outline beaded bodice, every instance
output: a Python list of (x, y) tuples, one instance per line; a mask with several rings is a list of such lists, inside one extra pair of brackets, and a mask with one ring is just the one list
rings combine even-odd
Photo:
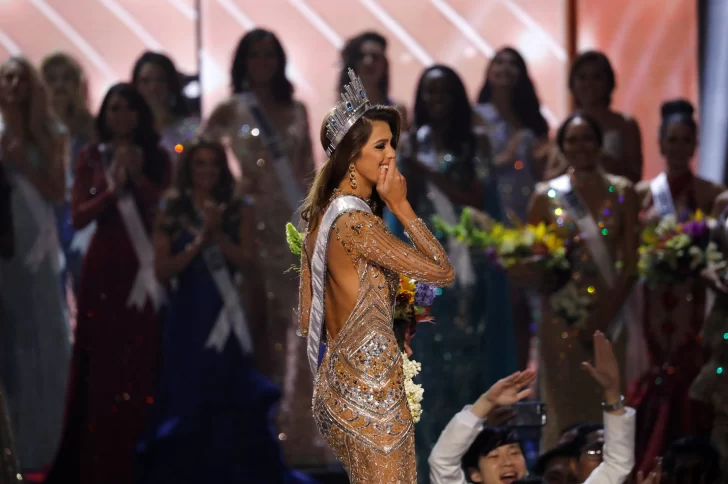
[[(316, 377), (313, 404), (314, 417), (323, 436), (347, 469), (351, 482), (415, 483), (415, 472), (412, 420), (407, 406), (401, 357), (393, 330), (393, 310), (399, 274), (435, 285), (448, 285), (453, 281), (454, 273), (443, 248), (420, 219), (410, 222), (405, 229), (414, 246), (401, 241), (388, 231), (380, 217), (363, 211), (351, 210), (342, 214), (333, 225), (330, 242), (341, 244), (348, 260), (338, 261), (329, 256), (329, 269), (334, 264), (353, 264), (359, 285), (352, 311), (335, 337), (329, 344)], [(299, 318), (302, 335), (308, 335), (312, 277), (308, 255), (306, 249), (302, 252)], [(333, 254), (330, 246), (327, 254)]]

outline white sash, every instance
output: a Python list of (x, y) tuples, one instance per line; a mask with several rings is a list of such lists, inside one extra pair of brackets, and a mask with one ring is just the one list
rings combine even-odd
[(652, 195), (654, 206), (661, 219), (662, 218), (668, 215), (676, 215), (676, 211), (667, 178), (666, 174), (662, 172), (650, 182), (650, 187)]
[(14, 173), (12, 177), (15, 187), (24, 198), (28, 206), (32, 216), (38, 228), (38, 233), (25, 258), (25, 264), (31, 272), (37, 272), (41, 264), (47, 256), (50, 260), (51, 266), (56, 273), (60, 272), (64, 264), (64, 258), (60, 246), (57, 230), (55, 215), (51, 204), (45, 200), (26, 178), (20, 174)]
[[(453, 237), (449, 237), (447, 241), (448, 253), (449, 258), (455, 270), (456, 277), (459, 285), (465, 288), (472, 286), (475, 282), (475, 276), (469, 250), (467, 246)], [(451, 226), (457, 225), (458, 217), (454, 205), (444, 193), (433, 183), (428, 181), (427, 190), (431, 197), (432, 204), (438, 217)], [(437, 154), (433, 144), (427, 142), (431, 130), (429, 126), (425, 125), (417, 130), (417, 158), (421, 163), (436, 171), (438, 167)]]
[(227, 270), (224, 256), (219, 246), (213, 244), (205, 248), (202, 255), (223, 301), (223, 306), (205, 345), (207, 348), (215, 348), (218, 352), (222, 352), (231, 333), (235, 335), (244, 353), (249, 354), (253, 352), (253, 345), (247, 322), (236, 286), (233, 283)]
[(72, 238), (69, 249), (73, 252), (78, 252), (81, 254), (85, 254), (88, 250), (91, 240), (96, 230), (96, 222), (94, 221), (82, 229), (75, 231)]
[(371, 209), (362, 199), (352, 196), (342, 196), (333, 200), (323, 216), (316, 239), (315, 245), (311, 261), (311, 271), (312, 297), (309, 319), (309, 329), (307, 345), (307, 353), (311, 370), (315, 376), (317, 372), (322, 330), (323, 332), (325, 309), (325, 286), (327, 267), (327, 257), (329, 236), (334, 224), (340, 215), (352, 210), (359, 210), (371, 213)]
[[(156, 310), (160, 309), (165, 300), (164, 290), (157, 280), (154, 268), (154, 250), (132, 195), (126, 193), (118, 196), (117, 207), (129, 236), (139, 264), (139, 268), (130, 293), (127, 300), (127, 307), (136, 306), (138, 310), (142, 311), (148, 297)], [(109, 163), (111, 156), (111, 149), (103, 144), (100, 149), (105, 161)], [(105, 173), (109, 186), (113, 186), (110, 170), (105, 165)]]
[[(615, 266), (597, 225), (588, 208), (576, 191), (572, 190), (570, 176), (566, 174), (549, 181), (549, 186), (556, 190), (565, 207), (574, 218), (580, 233), (580, 238), (584, 240), (603, 281), (611, 289), (615, 286), (617, 277)], [(632, 296), (629, 296), (617, 316), (607, 329), (607, 336), (613, 341), (617, 339), (626, 323), (628, 329), (632, 328), (632, 322), (636, 322), (635, 306)]]
[(599, 228), (586, 205), (576, 191), (572, 190), (570, 176), (566, 174), (549, 181), (550, 187), (557, 191), (560, 198), (569, 212), (574, 217), (576, 225), (580, 232), (580, 238), (585, 241), (588, 248), (603, 280), (610, 289), (614, 287), (616, 280), (616, 274), (613, 261), (601, 235)]
[(298, 224), (298, 216), (296, 213), (302, 200), (303, 196), (293, 171), (291, 162), (280, 138), (260, 107), (254, 94), (250, 92), (246, 92), (239, 95), (242, 100), (255, 121), (269, 153), (273, 159), (273, 166), (282, 189), (292, 214), (292, 223)]

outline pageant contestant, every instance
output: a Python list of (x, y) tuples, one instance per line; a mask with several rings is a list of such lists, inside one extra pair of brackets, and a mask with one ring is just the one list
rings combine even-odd
[[(346, 86), (341, 101), (325, 119), (321, 131), (321, 142), (329, 158), (320, 169), (302, 209), (302, 216), (308, 227), (302, 253), (299, 315), (301, 332), (308, 338), (309, 364), (316, 375), (313, 403), (314, 418), (324, 438), (344, 465), (352, 483), (416, 483), (414, 429), (405, 394), (402, 361), (393, 329), (393, 309), (399, 274), (439, 286), (450, 285), (454, 279), (454, 272), (442, 247), (414, 212), (406, 198), (406, 181), (396, 168), (395, 151), (400, 132), (401, 118), (396, 108), (371, 105), (359, 78), (350, 70), (351, 83)], [(414, 245), (404, 243), (388, 232), (381, 218), (384, 203), (401, 222)]]

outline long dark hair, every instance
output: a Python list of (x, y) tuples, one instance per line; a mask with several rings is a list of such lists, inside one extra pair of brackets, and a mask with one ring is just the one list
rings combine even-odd
[[(533, 83), (529, 74), (526, 62), (518, 51), (511, 47), (504, 47), (497, 52), (494, 59), (503, 54), (508, 53), (514, 57), (521, 72), (511, 93), (511, 105), (516, 116), (521, 124), (532, 131), (539, 137), (547, 136), (549, 129), (548, 125), (540, 110), (540, 102)], [(489, 80), (489, 73), (493, 63), (491, 60), (486, 70), (486, 80), (480, 91), (477, 102), (481, 104), (490, 102), (492, 98), (492, 86)]]
[(113, 141), (114, 135), (106, 121), (108, 107), (113, 96), (118, 95), (127, 101), (129, 108), (137, 113), (137, 125), (132, 135), (132, 142), (141, 148), (144, 160), (143, 173), (154, 183), (160, 185), (164, 183), (165, 173), (165, 166), (159, 162), (162, 154), (159, 144), (160, 137), (155, 128), (153, 114), (143, 97), (131, 83), (118, 83), (109, 89), (104, 98), (96, 120), (96, 127), (99, 139), (103, 144)]
[(285, 52), (279, 40), (273, 32), (263, 29), (255, 29), (248, 32), (240, 41), (235, 52), (231, 68), (231, 88), (234, 93), (241, 93), (251, 90), (247, 85), (248, 69), (248, 59), (251, 48), (253, 44), (262, 40), (270, 40), (273, 42), (276, 55), (278, 62), (278, 70), (274, 75), (271, 81), (271, 92), (274, 98), (278, 101), (288, 104), (292, 102), (294, 89), (292, 84), (285, 75), (287, 60)]
[(338, 85), (336, 87), (337, 98), (339, 93), (342, 92), (343, 87), (349, 83), (348, 71), (350, 68), (356, 70), (356, 64), (361, 60), (362, 54), (361, 49), (363, 44), (368, 41), (378, 43), (385, 52), (385, 71), (379, 83), (379, 87), (387, 100), (389, 93), (389, 63), (386, 57), (387, 41), (382, 35), (372, 31), (366, 31), (348, 40), (341, 51), (341, 68)]
[(460, 156), (472, 156), (475, 145), (472, 126), (472, 112), (465, 87), (461, 79), (455, 71), (449, 67), (442, 65), (434, 65), (425, 70), (418, 81), (414, 109), (414, 130), (432, 123), (422, 93), (425, 80), (428, 74), (433, 71), (438, 70), (443, 73), (449, 86), (449, 91), (453, 98), (452, 110), (450, 114), (450, 121), (447, 125), (444, 142), (447, 149)]
[[(396, 108), (387, 106), (378, 105), (365, 112), (349, 130), (340, 142), (330, 158), (321, 166), (316, 175), (307, 196), (302, 205), (301, 214), (304, 221), (309, 224), (309, 230), (315, 228), (326, 204), (341, 181), (347, 174), (349, 165), (360, 156), (363, 147), (371, 135), (373, 121), (383, 121), (389, 124), (393, 136), (391, 143), (395, 149), (399, 140), (401, 125), (401, 115)], [(374, 213), (381, 217), (383, 212), (383, 203), (377, 192), (373, 190), (371, 198)], [(326, 135), (326, 127), (328, 116), (323, 121), (320, 134), (320, 141), (325, 152), (329, 147), (330, 142)]]
[[(573, 96), (575, 79), (579, 70), (586, 64), (595, 63), (600, 65), (606, 77), (607, 85), (607, 93), (604, 101), (608, 107), (611, 105), (613, 92), (616, 87), (616, 78), (615, 73), (607, 56), (602, 52), (590, 50), (579, 54), (573, 63), (569, 75), (569, 88)], [(582, 107), (579, 101), (574, 95), (574, 100), (577, 107)]]
[(169, 92), (167, 103), (172, 114), (177, 118), (187, 117), (190, 113), (189, 107), (183, 93), (180, 75), (172, 60), (167, 56), (158, 52), (145, 51), (138, 59), (135, 63), (132, 73), (132, 83), (138, 87), (140, 72), (143, 66), (148, 63), (158, 66), (164, 71), (165, 80), (167, 84)]
[(211, 194), (217, 203), (229, 203), (232, 199), (235, 192), (236, 182), (230, 170), (225, 149), (220, 142), (205, 138), (200, 138), (195, 140), (187, 146), (179, 160), (177, 175), (175, 183), (175, 189), (179, 194), (184, 195), (193, 189), (193, 169), (192, 164), (196, 153), (204, 149), (212, 151), (214, 154), (216, 163), (220, 171), (220, 174), (216, 184), (213, 188)]

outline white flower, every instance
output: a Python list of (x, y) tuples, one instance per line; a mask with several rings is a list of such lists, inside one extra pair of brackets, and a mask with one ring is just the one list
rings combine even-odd
[(406, 392), (408, 406), (414, 423), (419, 423), (422, 413), (421, 403), (423, 399), (424, 390), (421, 385), (413, 383), (413, 379), (421, 370), (421, 364), (414, 360), (409, 360), (406, 353), (402, 353), (405, 392)]

